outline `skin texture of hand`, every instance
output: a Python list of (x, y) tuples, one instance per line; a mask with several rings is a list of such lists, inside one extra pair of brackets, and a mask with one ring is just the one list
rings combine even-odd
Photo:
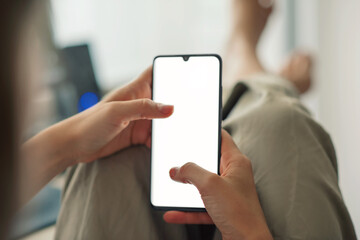
[(21, 151), (21, 161), (19, 165), (20, 186), (21, 200), (23, 202), (29, 199), (55, 176), (70, 166), (80, 163), (87, 163), (114, 153), (130, 146), (144, 144), (150, 147), (151, 125), (151, 119), (158, 118), (166, 118), (172, 115), (174, 108), (173, 106), (156, 103), (150, 100), (151, 96), (152, 68), (150, 67), (134, 81), (126, 86), (115, 91), (106, 96), (103, 100), (91, 108), (86, 110), (43, 131), (23, 144)]
[(169, 223), (184, 224), (215, 224), (222, 234), (223, 240), (236, 239), (273, 239), (268, 228), (266, 222), (258, 197), (255, 186), (251, 163), (239, 150), (228, 133), (223, 130), (222, 135), (221, 160), (220, 171), (221, 175), (219, 176), (204, 169), (193, 163), (188, 163), (180, 168), (172, 168), (170, 171), (170, 177), (174, 180), (179, 182), (193, 184), (199, 191), (207, 211), (207, 213), (169, 211), (164, 214), (164, 220)]

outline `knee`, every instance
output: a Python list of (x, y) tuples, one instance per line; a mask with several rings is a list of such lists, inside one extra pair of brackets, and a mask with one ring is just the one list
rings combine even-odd
[(229, 129), (233, 136), (238, 136), (238, 138), (249, 140), (256, 139), (260, 136), (263, 137), (268, 135), (273, 136), (278, 133), (285, 133), (284, 129), (289, 129), (295, 124), (297, 124), (303, 120), (311, 118), (307, 111), (298, 100), (289, 98), (272, 96), (268, 96), (260, 100), (250, 108), (242, 111), (239, 110), (238, 117), (233, 118), (224, 127)]
[(291, 123), (293, 123), (295, 119), (296, 121), (308, 118), (311, 118), (310, 114), (302, 104), (296, 99), (276, 99), (275, 101), (271, 101), (266, 103), (258, 109), (259, 113), (263, 116), (263, 118), (266, 122), (278, 124), (281, 126), (285, 126)]
[(150, 172), (150, 152), (146, 147), (140, 146), (135, 147), (129, 148), (102, 159), (100, 159), (94, 162), (86, 164), (81, 164), (73, 168), (68, 177), (66, 186), (64, 190), (65, 195), (69, 195), (68, 193), (80, 190), (82, 192), (90, 189), (95, 191), (100, 190), (103, 192), (105, 188), (110, 190), (116, 188), (129, 187), (129, 184), (134, 187), (148, 183)]
[(131, 170), (131, 171), (135, 169), (142, 168), (146, 165), (145, 163), (150, 161), (150, 151), (144, 146), (135, 146), (123, 150), (116, 153), (110, 156), (97, 160), (96, 163), (100, 169), (110, 169), (108, 170), (117, 169), (121, 169), (126, 168), (127, 170)]
[(127, 180), (140, 180), (149, 175), (150, 167), (150, 151), (144, 146), (136, 146), (123, 150), (108, 157), (101, 159), (97, 160), (94, 164), (95, 166), (93, 170), (97, 177), (98, 178), (104, 178), (106, 179), (111, 178), (112, 182), (116, 177), (122, 180), (126, 179)]

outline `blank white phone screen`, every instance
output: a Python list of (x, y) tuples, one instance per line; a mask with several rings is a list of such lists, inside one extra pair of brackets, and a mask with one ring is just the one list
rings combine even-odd
[(161, 103), (174, 105), (174, 114), (168, 118), (153, 120), (152, 129), (151, 172), (151, 202), (155, 207), (178, 208), (205, 208), (199, 193), (194, 185), (175, 182), (169, 177), (169, 170), (173, 167), (179, 167), (188, 162), (193, 162), (214, 173), (218, 172), (219, 140), (219, 122), (221, 78), (220, 74), (221, 62), (216, 56), (192, 56), (186, 61), (181, 57), (158, 57), (154, 60), (153, 73), (153, 101)]

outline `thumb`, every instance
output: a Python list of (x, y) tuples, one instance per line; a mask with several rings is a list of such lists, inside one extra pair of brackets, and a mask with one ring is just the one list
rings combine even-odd
[(184, 165), (180, 168), (172, 168), (169, 173), (171, 178), (175, 181), (184, 183), (188, 183), (192, 184), (201, 192), (206, 189), (206, 187), (210, 184), (214, 183), (213, 180), (217, 180), (219, 177), (218, 175), (210, 172), (206, 170), (194, 163), (189, 162)]
[(230, 134), (223, 129), (222, 130), (222, 137), (221, 142), (222, 140), (221, 149), (222, 154), (226, 152), (240, 152), (240, 151), (230, 135), (228, 135)]
[(133, 121), (143, 119), (166, 118), (172, 115), (174, 108), (172, 105), (166, 105), (155, 102), (149, 99), (138, 99), (136, 100), (126, 101), (117, 103), (118, 105), (116, 108), (115, 114), (120, 117), (124, 121)]

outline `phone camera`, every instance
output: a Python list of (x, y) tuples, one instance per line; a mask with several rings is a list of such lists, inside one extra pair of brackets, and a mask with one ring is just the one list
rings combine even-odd
[(186, 61), (190, 60), (189, 59), (189, 56), (183, 56), (183, 60)]

